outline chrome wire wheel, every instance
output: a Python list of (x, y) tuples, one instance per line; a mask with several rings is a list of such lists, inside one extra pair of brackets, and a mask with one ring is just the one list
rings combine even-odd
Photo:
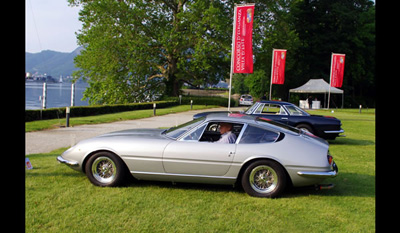
[(114, 181), (115, 178), (117, 173), (117, 168), (113, 160), (108, 157), (102, 156), (97, 158), (96, 158), (94, 162), (92, 163), (91, 170), (93, 177), (99, 182), (104, 184), (108, 184)]
[(275, 190), (278, 184), (278, 177), (277, 173), (274, 169), (269, 166), (265, 165), (261, 165), (252, 169), (251, 174), (250, 172), (249, 179), (250, 185), (254, 191), (255, 191), (262, 194), (266, 194), (270, 193)]

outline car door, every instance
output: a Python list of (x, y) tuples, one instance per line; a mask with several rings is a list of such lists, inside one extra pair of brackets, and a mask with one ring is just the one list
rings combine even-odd
[(283, 106), (276, 104), (271, 104), (267, 103), (265, 104), (260, 104), (258, 108), (256, 109), (252, 115), (254, 115), (267, 118), (284, 124), (288, 124), (290, 116), (287, 112), (283, 107)]
[(208, 123), (198, 127), (186, 136), (169, 144), (165, 149), (163, 155), (163, 165), (166, 173), (177, 174), (199, 175), (202, 176), (222, 176), (226, 174), (230, 167), (236, 150), (236, 144), (224, 144), (205, 141), (199, 141), (204, 130)]

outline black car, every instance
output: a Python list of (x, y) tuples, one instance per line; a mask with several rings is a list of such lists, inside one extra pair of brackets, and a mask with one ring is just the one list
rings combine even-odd
[[(246, 109), (245, 114), (254, 115), (262, 117), (285, 124), (302, 129), (311, 133), (317, 136), (325, 139), (334, 140), (340, 134), (345, 132), (341, 127), (341, 121), (334, 117), (329, 116), (311, 115), (295, 105), (291, 103), (278, 101), (258, 101), (247, 110)], [(211, 112), (203, 112), (193, 116), (194, 119), (206, 115)]]

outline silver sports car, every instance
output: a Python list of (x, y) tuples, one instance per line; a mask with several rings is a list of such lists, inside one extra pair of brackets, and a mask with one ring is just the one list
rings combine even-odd
[[(263, 118), (242, 114), (210, 114), (186, 123), (169, 129), (136, 129), (114, 132), (81, 141), (57, 157), (58, 161), (67, 165), (76, 170), (84, 172), (92, 183), (99, 186), (119, 186), (129, 174), (139, 180), (150, 180), (180, 182), (226, 184), (232, 185), (240, 184), (248, 195), (259, 197), (275, 197), (281, 195), (286, 186), (291, 185), (297, 187), (314, 185), (321, 188), (329, 188), (333, 185), (324, 185), (318, 186), (324, 179), (337, 176), (338, 169), (328, 150), (329, 146), (326, 141), (307, 132)], [(220, 123), (228, 123), (231, 127), (229, 132), (235, 134), (236, 141), (232, 143), (221, 143), (217, 141), (221, 138)]]

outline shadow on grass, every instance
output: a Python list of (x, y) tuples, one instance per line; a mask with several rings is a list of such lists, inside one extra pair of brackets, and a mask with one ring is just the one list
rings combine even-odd
[(125, 185), (125, 187), (129, 188), (130, 187), (144, 187), (142, 188), (155, 187), (165, 189), (169, 189), (192, 190), (205, 191), (214, 192), (222, 192), (229, 193), (234, 192), (238, 193), (245, 192), (239, 186), (227, 185), (210, 184), (196, 183), (174, 183), (166, 181), (157, 181), (133, 180), (133, 177), (132, 180), (128, 181)]
[[(287, 188), (281, 198), (289, 198), (293, 197), (314, 195), (323, 196), (341, 196), (364, 197), (375, 197), (375, 176), (362, 174), (348, 173), (341, 173), (335, 178), (326, 180), (322, 183), (328, 184), (331, 183), (335, 184), (335, 188), (328, 190), (316, 190), (314, 186), (294, 188)], [(240, 185), (234, 185), (236, 186), (228, 185), (205, 184), (193, 183), (176, 183), (156, 181), (129, 181), (125, 187), (154, 187), (166, 189), (196, 190), (203, 191), (232, 193), (246, 193)]]
[(305, 187), (293, 188), (285, 193), (282, 197), (306, 196), (310, 195), (327, 196), (337, 196), (360, 197), (375, 197), (375, 176), (363, 174), (349, 173), (339, 173), (338, 176), (332, 179), (328, 179), (323, 182), (323, 184), (333, 184), (336, 186), (334, 188), (327, 190), (316, 190), (315, 187)]
[(338, 138), (335, 140), (328, 140), (329, 144), (332, 145), (351, 145), (362, 146), (371, 145), (375, 145), (375, 142), (371, 140), (351, 139), (353, 138)]

